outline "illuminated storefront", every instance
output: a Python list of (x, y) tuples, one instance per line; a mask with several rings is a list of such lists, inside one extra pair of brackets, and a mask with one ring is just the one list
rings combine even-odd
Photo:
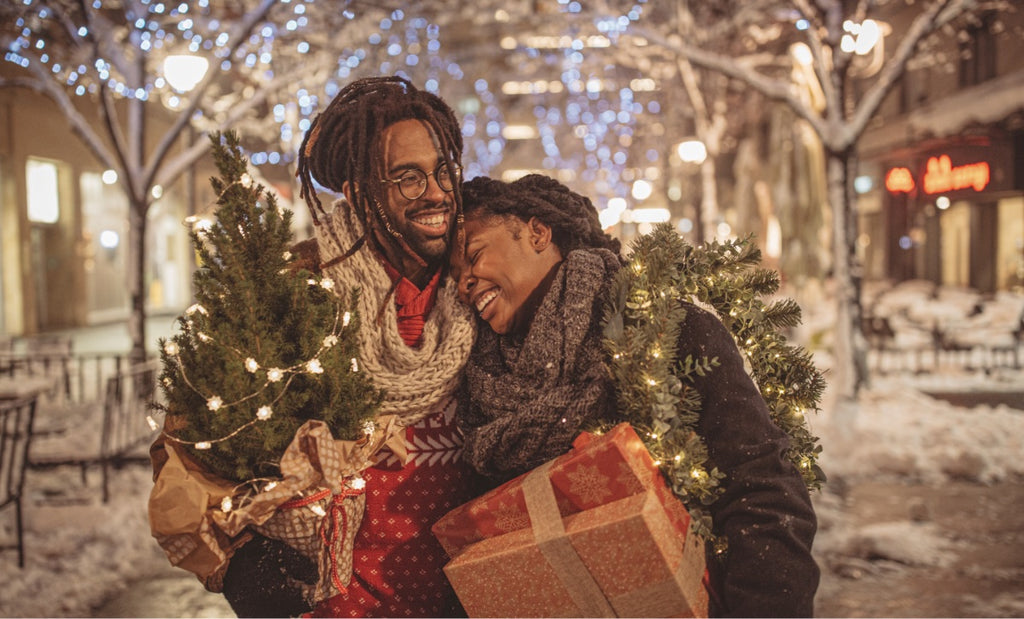
[(985, 293), (1024, 286), (1024, 173), (1022, 166), (1024, 134), (988, 135), (923, 143), (885, 159), (883, 167), (887, 276), (896, 281), (923, 279), (947, 285), (970, 287)]

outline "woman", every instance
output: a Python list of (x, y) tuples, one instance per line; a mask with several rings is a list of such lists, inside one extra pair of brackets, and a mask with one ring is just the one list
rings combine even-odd
[[(479, 177), (463, 185), (466, 242), (463, 260), (454, 267), (461, 297), (490, 328), (481, 325), (466, 372), (457, 420), (465, 436), (465, 457), (480, 472), (502, 482), (567, 451), (577, 434), (598, 419), (615, 420), (615, 393), (602, 345), (603, 305), (613, 277), (622, 264), (618, 242), (602, 232), (593, 203), (549, 177), (531, 175), (510, 183)], [(771, 422), (765, 401), (743, 368), (743, 360), (728, 331), (716, 317), (692, 304), (685, 304), (686, 313), (678, 343), (678, 358), (717, 357), (721, 365), (693, 382), (701, 397), (701, 414), (697, 430), (708, 446), (710, 463), (725, 474), (722, 494), (709, 508), (717, 535), (727, 538), (729, 549), (724, 558), (708, 556), (714, 614), (724, 616), (812, 616), (819, 573), (810, 551), (817, 524), (807, 490), (797, 470), (783, 457), (789, 438)]]

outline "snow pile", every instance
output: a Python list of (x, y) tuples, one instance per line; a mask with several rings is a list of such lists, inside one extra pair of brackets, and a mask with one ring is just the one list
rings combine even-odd
[[(150, 535), (145, 504), (152, 484), (149, 467), (131, 466), (114, 472), (112, 501), (105, 505), (99, 500), (99, 471), (88, 471), (86, 487), (82, 485), (79, 471), (72, 467), (47, 471), (30, 471), (26, 485), (29, 494), (25, 506), (25, 527), (26, 567), (18, 570), (15, 551), (0, 553), (4, 576), (4, 592), (0, 599), (0, 617), (90, 616), (92, 611), (112, 595), (125, 589), (134, 580), (166, 571), (168, 560)], [(3, 541), (14, 540), (13, 515), (6, 512), (0, 514)]]
[[(906, 383), (891, 381), (863, 392), (856, 405), (834, 406), (822, 412), (823, 422), (812, 427), (821, 435), (823, 447), (821, 463), (827, 475), (864, 479), (886, 474), (921, 482), (936, 483), (948, 479), (958, 479), (988, 483), (1024, 475), (1024, 462), (1019, 455), (1024, 452), (1024, 412), (1001, 405), (994, 407), (982, 405), (966, 410), (927, 396)], [(946, 380), (946, 388), (953, 386)]]
[(950, 542), (943, 538), (938, 526), (933, 523), (906, 521), (895, 521), (869, 524), (853, 531), (848, 537), (848, 556), (855, 556), (870, 560), (889, 560), (908, 565), (934, 566), (938, 567), (948, 565), (957, 557), (950, 547)]

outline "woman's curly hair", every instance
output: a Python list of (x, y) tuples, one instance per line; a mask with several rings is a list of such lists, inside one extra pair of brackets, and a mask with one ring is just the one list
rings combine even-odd
[(597, 210), (590, 199), (575, 192), (553, 178), (538, 174), (530, 174), (510, 183), (486, 177), (477, 177), (464, 183), (462, 187), (463, 212), (466, 219), (511, 216), (527, 223), (534, 216), (552, 229), (552, 239), (563, 255), (580, 248), (606, 248), (618, 255), (621, 248), (621, 242), (603, 231), (599, 219)]

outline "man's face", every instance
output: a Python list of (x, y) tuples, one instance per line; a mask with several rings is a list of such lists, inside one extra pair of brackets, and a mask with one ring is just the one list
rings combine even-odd
[[(437, 170), (444, 160), (427, 125), (419, 120), (402, 120), (388, 127), (381, 136), (383, 159), (384, 180), (398, 181), (412, 169), (426, 174), (426, 185), (424, 194), (412, 200), (405, 195), (415, 195), (419, 190), (410, 191), (408, 182), (403, 183), (404, 190), (395, 182), (387, 182), (384, 191), (386, 197), (381, 206), (393, 230), (401, 235), (412, 250), (429, 264), (434, 265), (447, 255), (451, 229), (455, 210), (453, 194), (439, 186)], [(390, 262), (407, 278), (420, 271), (422, 267), (399, 246), (397, 240), (385, 233), (380, 241)], [(450, 178), (457, 184), (459, 179), (453, 174)]]

